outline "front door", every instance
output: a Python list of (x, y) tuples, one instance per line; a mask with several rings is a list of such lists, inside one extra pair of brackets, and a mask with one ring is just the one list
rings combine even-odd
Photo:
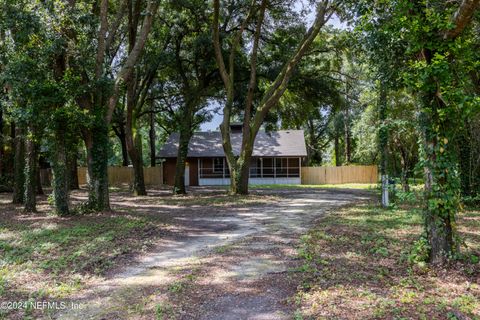
[(184, 182), (185, 186), (189, 186), (190, 184), (189, 172), (190, 172), (189, 168), (189, 164), (187, 163), (186, 162), (185, 169), (184, 178)]

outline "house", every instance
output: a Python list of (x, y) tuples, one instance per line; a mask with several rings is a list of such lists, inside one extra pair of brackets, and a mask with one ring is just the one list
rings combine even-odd
[[(249, 184), (301, 184), (301, 165), (303, 158), (307, 155), (303, 130), (283, 130), (271, 132), (259, 131), (255, 141), (250, 170)], [(190, 141), (185, 171), (185, 184), (194, 186), (201, 185), (230, 185), (229, 171), (222, 144), (221, 132), (196, 132)], [(164, 183), (168, 185), (174, 185), (176, 160), (178, 149), (179, 133), (173, 133), (169, 137), (160, 152), (158, 157), (163, 159), (163, 169)], [(232, 145), (235, 155), (239, 154), (242, 138), (242, 126), (238, 124), (231, 124), (231, 137)]]

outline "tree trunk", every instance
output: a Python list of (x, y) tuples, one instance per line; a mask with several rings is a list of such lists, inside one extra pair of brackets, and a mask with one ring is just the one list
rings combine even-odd
[(335, 161), (335, 166), (341, 166), (340, 154), (340, 150), (339, 135), (337, 130), (336, 130), (334, 138), (334, 143)]
[(119, 124), (118, 128), (114, 131), (118, 138), (120, 142), (122, 155), (122, 166), (127, 167), (129, 166), (129, 157), (127, 149), (126, 137), (125, 128), (123, 124)]
[(88, 205), (90, 209), (97, 211), (106, 211), (110, 210), (108, 180), (108, 147), (109, 143), (108, 134), (108, 127), (103, 118), (98, 120), (96, 124), (87, 134), (85, 143), (87, 148), (88, 181), (89, 194)]
[[(448, 130), (439, 116), (438, 112), (442, 105), (441, 101), (437, 100), (435, 92), (428, 92), (422, 97), (423, 109), (421, 115), (421, 124), (424, 129), (423, 136), (424, 140), (423, 149), (425, 160), (425, 203), (424, 212), (426, 233), (430, 247), (430, 261), (434, 263), (443, 264), (456, 255), (459, 251), (456, 228), (455, 217), (459, 204), (459, 182), (452, 164), (455, 157), (454, 147), (449, 144)], [(447, 120), (455, 122), (454, 116)], [(442, 138), (437, 134), (442, 131)], [(430, 87), (435, 88), (435, 84)]]
[(251, 154), (249, 155), (244, 155), (241, 161), (239, 158), (237, 170), (235, 170), (235, 175), (230, 179), (234, 182), (231, 185), (230, 193), (236, 195), (247, 195), (249, 192), (249, 177)]
[(77, 150), (75, 147), (73, 151), (68, 152), (67, 156), (67, 160), (68, 182), (68, 186), (69, 190), (78, 190), (79, 188), (78, 175), (77, 154)]
[(134, 180), (132, 188), (133, 190), (133, 194), (136, 196), (147, 195), (144, 180), (144, 175), (142, 154), (141, 143), (141, 137), (139, 133), (135, 133), (135, 137), (131, 137), (128, 129), (127, 130), (127, 137), (126, 135), (128, 154), (129, 152), (131, 162), (133, 167), (134, 175)]
[(37, 148), (35, 140), (35, 131), (31, 126), (28, 130), (28, 134), (26, 138), (25, 167), (25, 184), (24, 188), (25, 192), (24, 199), (24, 211), (30, 213), (36, 212), (36, 194), (37, 190), (36, 186), (37, 182), (37, 173), (38, 161)]
[(229, 164), (230, 169), (234, 166), (234, 170), (233, 175), (231, 173), (231, 182), (230, 193), (236, 195), (247, 195), (249, 191), (249, 185), (250, 165), (252, 157), (254, 141), (255, 137), (257, 133), (251, 129), (249, 125), (244, 125), (243, 129), (242, 146), (242, 150), (238, 158), (233, 165)]
[(192, 135), (191, 132), (192, 131), (190, 117), (187, 116), (183, 118), (184, 123), (180, 127), (179, 145), (176, 164), (174, 185), (173, 192), (175, 194), (186, 194), (185, 181), (185, 173), (186, 161), (188, 153), (188, 146)]
[(387, 118), (387, 89), (385, 83), (381, 83), (379, 90), (380, 90), (379, 94), (378, 109), (379, 115), (380, 127), (378, 135), (378, 145), (380, 153), (380, 170), (382, 185), (381, 202), (383, 207), (389, 207), (389, 181), (387, 171), (388, 142), (388, 129), (385, 122)]
[(20, 204), (24, 202), (24, 196), (25, 192), (24, 188), (25, 182), (25, 176), (24, 172), (25, 166), (25, 145), (24, 141), (23, 130), (20, 125), (15, 125), (15, 144), (14, 167), (14, 173), (13, 196), (13, 203)]
[(409, 175), (408, 157), (407, 153), (403, 148), (399, 147), (398, 150), (400, 150), (401, 171), (401, 182), (402, 188), (404, 192), (408, 192), (410, 191), (408, 179)]
[(126, 144), (128, 153), (133, 166), (134, 175), (133, 190), (133, 194), (136, 196), (142, 196), (147, 194), (144, 181), (143, 162), (141, 143), (141, 136), (137, 129), (137, 120), (134, 111), (135, 106), (133, 81), (130, 81), (127, 85), (127, 105), (126, 126), (125, 130), (126, 136)]
[(155, 116), (153, 108), (153, 101), (152, 104), (152, 109), (150, 115), (150, 127), (149, 134), (150, 154), (150, 163), (151, 167), (155, 167), (156, 165), (156, 141), (155, 120)]
[(2, 177), (4, 173), (4, 139), (3, 137), (4, 131), (3, 111), (3, 107), (0, 103), (0, 177)]
[[(37, 161), (36, 184), (37, 189), (36, 191), (37, 195), (44, 195), (44, 191), (42, 185), (40, 170), (40, 166), (38, 162)], [(38, 153), (38, 148), (37, 151)]]
[(65, 132), (62, 130), (58, 130), (55, 134), (55, 145), (52, 157), (52, 168), (53, 178), (52, 182), (54, 203), (55, 207), (55, 212), (57, 215), (64, 216), (69, 214), (68, 191), (68, 187), (67, 154), (65, 136)]
[(343, 122), (345, 138), (344, 137), (345, 143), (345, 165), (349, 165), (352, 160), (351, 155), (351, 149), (352, 149), (350, 141), (350, 108), (348, 100), (348, 81), (349, 80), (345, 79), (345, 116)]
[(136, 155), (137, 159), (134, 161), (132, 160), (134, 171), (134, 184), (133, 188), (135, 196), (147, 195), (144, 179), (143, 155), (141, 134), (138, 131), (135, 135), (134, 146), (135, 151), (136, 149)]
[[(346, 98), (346, 102), (344, 116), (344, 136), (345, 158), (345, 165), (349, 165), (351, 162), (351, 147), (350, 126), (350, 113), (347, 96)], [(347, 93), (348, 95), (348, 83), (346, 83)]]
[(308, 140), (307, 147), (307, 157), (306, 162), (308, 166), (319, 165), (323, 164), (322, 163), (322, 154), (320, 151), (320, 139), (317, 139), (316, 135), (315, 128), (313, 121), (309, 119), (306, 124), (308, 129), (308, 133), (307, 140)]

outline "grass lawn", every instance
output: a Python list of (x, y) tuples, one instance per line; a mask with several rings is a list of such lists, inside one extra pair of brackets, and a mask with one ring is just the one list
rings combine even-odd
[[(112, 268), (123, 263), (133, 256), (145, 250), (157, 239), (163, 236), (167, 228), (163, 222), (148, 216), (137, 215), (127, 211), (106, 213), (95, 215), (82, 215), (67, 217), (57, 217), (49, 215), (50, 209), (45, 197), (40, 198), (39, 214), (23, 214), (21, 208), (10, 204), (9, 194), (0, 194), (0, 293), (1, 301), (23, 301), (62, 300), (92, 282)], [(20, 312), (13, 310), (0, 310), (0, 319), (35, 319), (35, 310), (24, 310)]]
[[(133, 198), (128, 190), (117, 188), (111, 190), (112, 204), (113, 211), (98, 214), (76, 215), (61, 217), (51, 215), (52, 209), (48, 203), (46, 196), (38, 197), (38, 214), (23, 214), (22, 207), (11, 204), (11, 194), (6, 193), (0, 194), (0, 301), (61, 301), (81, 290), (100, 281), (117, 267), (133, 262), (135, 257), (145, 252), (162, 238), (174, 239), (179, 231), (171, 222), (172, 213), (186, 210), (197, 216), (219, 206), (226, 207), (256, 205), (276, 200), (275, 196), (263, 195), (241, 196), (230, 196), (217, 190), (202, 192), (198, 194), (194, 191), (185, 196), (172, 196), (169, 190), (150, 190), (150, 196)], [(19, 312), (0, 310), (0, 319), (34, 319), (38, 314), (33, 310)], [(77, 204), (86, 199), (86, 191), (73, 191), (73, 200)]]
[(353, 207), (343, 208), (322, 218), (314, 228), (302, 238), (302, 244), (298, 252), (303, 262), (300, 270), (303, 275), (303, 280), (294, 300), (297, 305), (296, 319), (469, 319), (480, 319), (480, 266), (478, 259), (480, 252), (480, 210), (467, 210), (459, 214), (458, 219), (459, 230), (465, 242), (462, 259), (445, 268), (434, 269), (423, 263), (415, 261), (412, 251), (413, 245), (422, 232), (422, 220), (420, 210), (410, 207), (391, 209), (382, 209), (370, 204), (364, 204)]
[(287, 184), (253, 185), (249, 188), (253, 190), (258, 189), (300, 189), (304, 188), (311, 189), (311, 188), (318, 189), (326, 188), (353, 189), (377, 189), (378, 184), (351, 183), (350, 183), (348, 184), (333, 184), (311, 185), (295, 185)]

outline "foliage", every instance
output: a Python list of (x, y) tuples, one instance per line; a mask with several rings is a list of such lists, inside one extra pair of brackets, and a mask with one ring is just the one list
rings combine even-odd
[[(472, 42), (472, 33), (468, 27), (469, 16), (462, 23), (460, 33), (451, 34), (449, 30), (455, 28), (459, 21), (452, 21), (453, 13), (467, 4), (463, 3), (458, 8), (450, 3), (446, 11), (443, 2), (435, 2), (428, 5), (406, 1), (394, 2), (386, 2), (377, 4), (362, 2), (355, 8), (360, 19), (359, 30), (363, 31), (366, 46), (371, 49), (371, 61), (376, 60), (379, 77), (388, 82), (392, 87), (405, 86), (414, 96), (419, 109), (418, 125), (422, 134), (420, 145), (420, 165), (428, 172), (425, 191), (425, 206), (426, 232), (431, 248), (431, 260), (436, 261), (443, 261), (449, 256), (455, 255), (459, 244), (456, 233), (455, 215), (459, 208), (460, 185), (458, 175), (458, 154), (452, 144), (456, 137), (456, 133), (464, 124), (465, 116), (471, 115), (478, 104), (478, 98), (472, 95), (468, 84), (471, 80), (466, 69), (475, 64), (471, 58), (475, 48)], [(395, 66), (393, 74), (385, 64)]]
[[(480, 289), (477, 284), (472, 286), (480, 271), (478, 264), (473, 264), (471, 260), (460, 261), (439, 272), (424, 262), (429, 260), (429, 243), (427, 237), (422, 237), (422, 212), (409, 205), (391, 209), (378, 208), (373, 202), (341, 208), (321, 218), (307, 234), (302, 236), (298, 256), (298, 267), (295, 271), (301, 274), (301, 282), (294, 297), (298, 313), (307, 318), (350, 318), (352, 314), (365, 319), (390, 318), (407, 318), (424, 319), (443, 318), (447, 312), (474, 318), (479, 316), (479, 303), (475, 297)], [(466, 211), (459, 214), (459, 222), (462, 226), (461, 231), (469, 242), (468, 257), (475, 255), (480, 248), (479, 239), (473, 234), (478, 226), (480, 216), (478, 211)]]

